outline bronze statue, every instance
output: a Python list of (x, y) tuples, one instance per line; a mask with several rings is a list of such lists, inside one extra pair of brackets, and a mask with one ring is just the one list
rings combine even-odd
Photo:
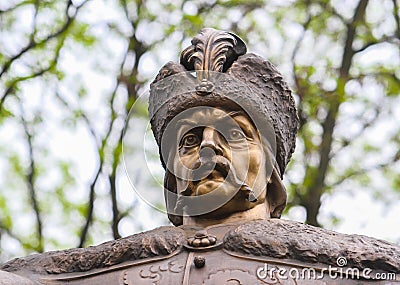
[(246, 46), (240, 38), (231, 33), (204, 28), (192, 41), (192, 45), (182, 52), (179, 64), (171, 62), (165, 65), (151, 85), (149, 104), (149, 114), (153, 132), (159, 147), (161, 162), (165, 169), (164, 194), (169, 218), (175, 227), (167, 226), (89, 248), (43, 253), (13, 260), (0, 267), (0, 284), (247, 284), (360, 284), (367, 281), (379, 284), (400, 282), (400, 246), (363, 236), (342, 234), (290, 221), (279, 219), (286, 204), (286, 191), (282, 181), (283, 174), (295, 147), (298, 120), (294, 102), (290, 90), (280, 74), (271, 63), (254, 54), (246, 53)]

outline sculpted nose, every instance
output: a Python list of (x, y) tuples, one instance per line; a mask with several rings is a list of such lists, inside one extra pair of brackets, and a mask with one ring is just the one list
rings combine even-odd
[(222, 155), (222, 149), (220, 143), (219, 135), (217, 131), (215, 129), (206, 127), (203, 131), (203, 134), (202, 141), (200, 145), (200, 156), (203, 157), (211, 157), (215, 155)]

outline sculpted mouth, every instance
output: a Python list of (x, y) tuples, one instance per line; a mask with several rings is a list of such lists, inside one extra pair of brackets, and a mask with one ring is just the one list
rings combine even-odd
[(193, 183), (197, 184), (204, 180), (216, 179), (220, 179), (225, 180), (230, 172), (231, 168), (230, 162), (224, 157), (214, 157), (214, 158), (206, 160), (207, 161), (201, 160), (198, 161), (194, 164), (192, 178)]
[(208, 181), (212, 181), (225, 182), (226, 180), (226, 175), (216, 170), (212, 170), (207, 176), (199, 180), (193, 181), (194, 186), (195, 185), (198, 185)]
[(211, 179), (215, 180), (221, 179), (225, 180), (235, 186), (245, 191), (251, 191), (251, 188), (242, 180), (238, 176), (235, 170), (230, 161), (226, 158), (222, 156), (215, 156), (210, 158), (198, 160), (193, 166), (192, 181), (195, 185), (205, 180), (209, 180)]
[[(193, 187), (197, 186), (201, 183), (206, 182), (212, 180), (219, 180), (222, 182), (226, 181), (230, 183), (235, 187), (244, 192), (247, 196), (247, 200), (251, 202), (255, 202), (258, 200), (254, 193), (253, 189), (249, 186), (237, 176), (236, 172), (231, 163), (228, 159), (222, 156), (215, 156), (210, 158), (204, 159), (200, 159), (193, 164), (192, 171), (192, 175), (191, 183)], [(192, 195), (193, 188), (188, 186), (181, 194), (189, 196)]]

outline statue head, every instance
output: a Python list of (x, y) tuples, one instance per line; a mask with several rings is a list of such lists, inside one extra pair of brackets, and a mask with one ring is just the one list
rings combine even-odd
[(286, 204), (286, 191), (282, 181), (283, 173), (295, 147), (295, 141), (298, 125), (298, 118), (291, 92), (281, 75), (270, 62), (254, 54), (246, 53), (246, 47), (242, 40), (234, 34), (207, 28), (194, 37), (191, 45), (181, 53), (180, 63), (168, 62), (160, 71), (150, 88), (149, 113), (152, 129), (158, 145), (162, 164), (166, 170), (164, 182), (164, 193), (169, 219), (176, 225), (182, 224), (182, 217), (186, 215), (210, 219), (225, 217), (238, 212), (246, 211), (260, 205), (265, 205), (266, 217), (279, 218)]

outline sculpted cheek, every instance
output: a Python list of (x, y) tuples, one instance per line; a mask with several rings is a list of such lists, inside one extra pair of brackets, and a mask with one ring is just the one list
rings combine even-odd
[(257, 145), (250, 145), (250, 146), (248, 150), (249, 163), (253, 166), (260, 166), (262, 163), (264, 159), (264, 155), (261, 147)]
[(180, 153), (179, 158), (181, 162), (185, 167), (190, 168), (192, 167), (194, 163), (198, 158), (199, 157), (198, 153), (197, 148), (196, 149), (184, 150), (186, 149), (181, 150)]
[(241, 151), (233, 154), (232, 159), (232, 163), (236, 171), (238, 178), (242, 179), (240, 180), (245, 180), (247, 175), (247, 173), (250, 167), (249, 162), (249, 152), (247, 151)]
[(261, 186), (260, 182), (265, 181), (265, 164), (264, 166), (265, 157), (263, 152), (257, 145), (249, 150), (249, 170), (247, 180), (248, 183), (254, 187), (258, 188)]

